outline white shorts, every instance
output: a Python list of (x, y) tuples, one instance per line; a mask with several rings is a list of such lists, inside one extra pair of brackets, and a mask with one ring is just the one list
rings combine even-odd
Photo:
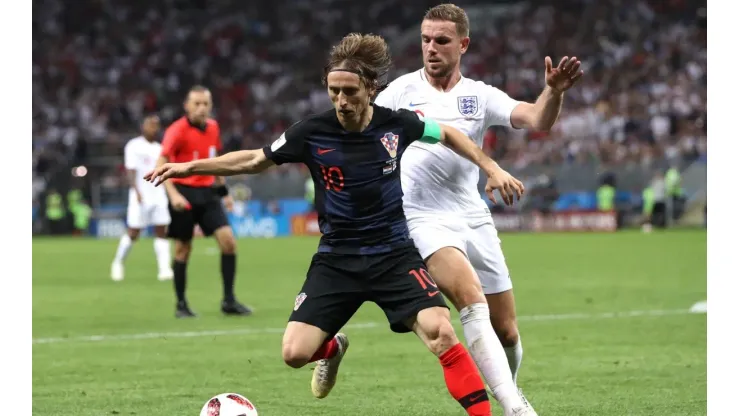
[(127, 214), (127, 227), (135, 229), (143, 229), (149, 226), (166, 226), (170, 224), (171, 220), (169, 209), (167, 203), (153, 204), (152, 205), (140, 204), (136, 201), (130, 201), (128, 205)]
[(425, 260), (437, 251), (445, 247), (455, 247), (464, 253), (477, 273), (485, 294), (496, 294), (512, 289), (512, 283), (501, 246), (497, 231), (491, 218), (469, 219), (462, 218), (416, 217), (408, 220), (408, 226), (412, 237), (421, 255)]

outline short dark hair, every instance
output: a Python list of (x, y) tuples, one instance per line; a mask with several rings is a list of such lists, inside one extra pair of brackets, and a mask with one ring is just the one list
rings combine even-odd
[(455, 23), (457, 35), (461, 37), (469, 37), (469, 20), (467, 14), (462, 8), (450, 3), (438, 5), (428, 10), (424, 16), (424, 20), (441, 21), (447, 21)]
[(190, 88), (186, 94), (184, 101), (187, 102), (189, 98), (191, 93), (201, 93), (210, 92), (210, 90), (206, 87), (202, 85), (195, 85)]
[(386, 42), (381, 36), (370, 34), (351, 33), (343, 38), (339, 43), (332, 48), (328, 63), (325, 68), (322, 83), (326, 87), (328, 73), (336, 69), (343, 69), (357, 74), (365, 85), (378, 91), (382, 88), (384, 79), (390, 69), (392, 63), (388, 46)]
[(188, 90), (188, 94), (192, 92), (209, 92), (209, 89), (206, 87), (202, 85), (194, 85)]

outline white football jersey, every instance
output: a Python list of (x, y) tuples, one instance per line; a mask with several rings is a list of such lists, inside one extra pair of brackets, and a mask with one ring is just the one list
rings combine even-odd
[[(494, 125), (511, 126), (510, 116), (513, 110), (520, 102), (511, 98), (503, 91), (479, 81), (475, 81), (464, 77), (448, 92), (437, 91), (428, 81), (423, 69), (396, 78), (375, 100), (375, 104), (395, 110), (404, 108), (460, 130), (481, 146), (487, 127)], [(482, 200), (478, 190), (479, 168), (474, 164), (442, 144), (432, 144), (416, 141), (406, 150), (401, 162), (401, 173), (404, 196), (404, 209), (408, 218), (422, 215), (451, 213), (468, 216), (490, 217), (486, 203)]]
[[(150, 142), (141, 135), (128, 141), (124, 149), (124, 162), (126, 170), (134, 170), (136, 173), (136, 185), (142, 196), (142, 200), (145, 205), (167, 204), (168, 200), (164, 186), (156, 187), (148, 181), (144, 180), (144, 176), (156, 167), (157, 161), (161, 153), (161, 144), (155, 141)], [(132, 188), (129, 192), (129, 201), (136, 201), (136, 195)]]

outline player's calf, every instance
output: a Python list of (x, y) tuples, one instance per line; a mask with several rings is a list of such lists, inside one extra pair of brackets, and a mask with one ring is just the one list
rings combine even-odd
[(443, 368), (444, 376), (448, 390), (453, 397), (466, 411), (468, 415), (479, 416), (489, 416), (492, 412), (484, 384), (472, 358), (463, 346), (457, 339), (449, 318), (449, 312), (446, 308), (438, 307), (432, 307), (421, 311), (410, 325), (411, 329), (419, 336), (432, 353), (437, 355)]
[(336, 383), (339, 366), (349, 346), (348, 337), (344, 334), (340, 333), (327, 340), (328, 334), (319, 328), (305, 323), (293, 321), (289, 323), (283, 339), (282, 352), (284, 362), (290, 367), (298, 369), (311, 362), (316, 362), (311, 383), (312, 392), (316, 398), (324, 398), (330, 393)]
[(327, 340), (329, 334), (315, 326), (301, 322), (291, 321), (287, 325), (282, 342), (282, 356), (285, 363), (289, 366), (296, 369), (301, 368), (310, 362), (333, 357), (337, 352), (336, 346), (331, 346), (333, 339)]
[(114, 259), (111, 265), (111, 278), (115, 281), (120, 281), (124, 279), (124, 263), (130, 251), (140, 234), (140, 229), (128, 228), (127, 232), (120, 239)]
[(517, 374), (523, 357), (523, 350), (519, 334), (516, 318), (516, 312), (514, 296), (512, 290), (508, 290), (498, 293), (486, 295), (490, 311), (490, 321), (500, 341), (504, 348), (513, 379), (516, 383)]

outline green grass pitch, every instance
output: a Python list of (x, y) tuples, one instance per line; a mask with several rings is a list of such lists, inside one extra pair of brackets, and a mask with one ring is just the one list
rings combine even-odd
[[(464, 415), (463, 411), (447, 393), (438, 362), (413, 335), (391, 334), (379, 308), (367, 303), (345, 329), (353, 342), (341, 369), (337, 385), (328, 399), (315, 400), (310, 393), (311, 366), (295, 371), (281, 362), (280, 345), (282, 331), (316, 245), (314, 237), (239, 241), (237, 294), (257, 311), (250, 318), (225, 318), (218, 311), (221, 291), (215, 242), (197, 239), (189, 271), (188, 292), (192, 308), (201, 316), (194, 320), (175, 320), (171, 282), (157, 282), (151, 239), (137, 242), (128, 259), (125, 282), (111, 282), (108, 268), (118, 241), (78, 239), (36, 239), (33, 244), (33, 414), (88, 416), (119, 415), (196, 415), (207, 399), (221, 392), (238, 392), (253, 400), (262, 416), (360, 415), (407, 416)], [(706, 299), (706, 232), (676, 231), (646, 235), (638, 233), (599, 234), (503, 235), (504, 249), (513, 276), (525, 356), (518, 382), (541, 415), (671, 415), (706, 415), (706, 314), (688, 313), (693, 304)], [(452, 314), (460, 336), (457, 313)]]

